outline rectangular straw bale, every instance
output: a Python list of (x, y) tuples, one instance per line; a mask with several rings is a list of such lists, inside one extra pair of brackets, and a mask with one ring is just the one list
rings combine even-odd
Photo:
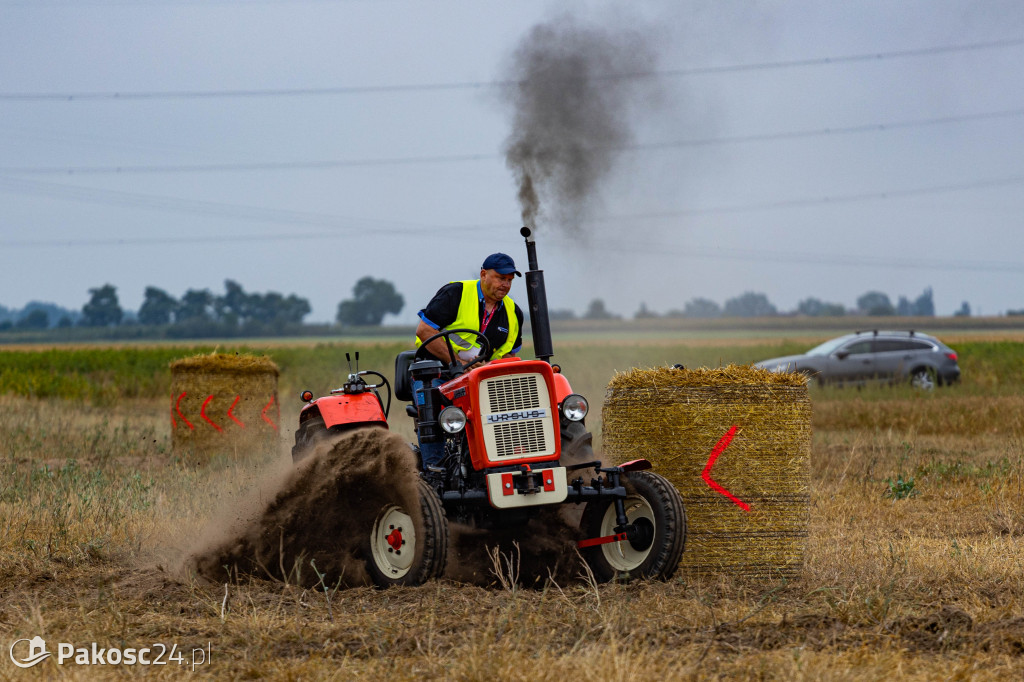
[[(690, 370), (673, 368), (638, 369), (616, 375), (608, 385), (603, 415), (603, 437), (607, 453), (615, 462), (644, 457), (679, 490), (687, 509), (688, 540), (681, 564), (683, 574), (718, 573), (771, 577), (795, 576), (802, 566), (809, 526), (810, 426), (810, 401), (804, 376), (770, 372), (747, 366), (732, 365), (715, 369)], [(734, 435), (715, 460), (708, 476), (737, 499), (736, 502), (701, 478), (712, 452), (734, 426)]]

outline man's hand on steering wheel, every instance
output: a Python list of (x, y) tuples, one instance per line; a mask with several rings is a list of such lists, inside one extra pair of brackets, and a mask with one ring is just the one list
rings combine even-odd
[[(476, 330), (465, 328), (445, 330), (422, 341), (414, 356), (414, 360), (421, 360), (426, 358), (429, 352), (428, 347), (432, 342), (438, 339), (444, 339), (451, 360), (448, 370), (453, 376), (461, 375), (476, 364), (487, 361), (491, 352), (490, 342), (484, 334)], [(474, 358), (465, 362), (461, 361), (451, 342), (451, 336), (466, 333), (475, 336), (480, 345), (480, 353)]]

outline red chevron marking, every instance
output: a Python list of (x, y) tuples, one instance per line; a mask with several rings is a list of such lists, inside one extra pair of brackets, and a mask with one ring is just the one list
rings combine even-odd
[(175, 409), (180, 419), (190, 430), (194, 430), (193, 424), (187, 420), (183, 414), (180, 409), (180, 403), (183, 398), (187, 395), (187, 392), (182, 392), (178, 397), (175, 405)]
[(267, 410), (275, 403), (275, 398), (272, 396), (270, 400), (267, 404), (261, 411), (261, 416), (264, 421), (271, 425), (274, 430), (277, 431), (278, 427), (276, 423), (270, 419), (267, 415)]
[(201, 409), (201, 417), (214, 428), (219, 432), (223, 432), (222, 428), (211, 420), (206, 414), (206, 409), (208, 405), (213, 399), (213, 395), (209, 395), (207, 399), (204, 402)]
[(245, 429), (245, 424), (236, 417), (232, 412), (240, 400), (240, 396), (236, 394), (236, 398), (227, 412), (227, 416), (231, 419), (242, 428)]
[(711, 478), (710, 473), (719, 455), (721, 455), (731, 442), (737, 431), (737, 427), (734, 424), (728, 431), (717, 443), (712, 450), (702, 474), (702, 478), (712, 489), (721, 494), (730, 500), (745, 511), (749, 511), (749, 506)]

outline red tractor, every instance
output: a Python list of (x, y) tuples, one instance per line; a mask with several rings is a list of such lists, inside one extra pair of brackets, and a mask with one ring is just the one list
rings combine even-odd
[[(394, 396), (410, 403), (405, 410), (414, 419), (420, 442), (443, 442), (445, 455), (439, 465), (419, 470), (420, 514), (412, 514), (397, 501), (383, 505), (365, 536), (366, 569), (377, 586), (416, 585), (442, 575), (447, 561), (449, 520), (479, 528), (518, 529), (521, 544), (530, 542), (530, 522), (542, 510), (559, 505), (565, 518), (578, 523), (581, 539), (576, 545), (598, 581), (671, 578), (680, 562), (686, 538), (686, 518), (680, 493), (643, 459), (607, 467), (595, 458), (584, 422), (588, 409), (587, 399), (573, 391), (567, 378), (553, 365), (543, 272), (537, 268), (535, 245), (530, 228), (523, 227), (530, 267), (526, 279), (536, 360), (513, 357), (482, 363), (491, 353), (486, 338), (477, 331), (462, 329), (445, 330), (416, 349), (400, 353), (396, 360)], [(306, 390), (292, 456), (297, 462), (326, 434), (370, 426), (386, 427), (392, 388), (383, 374), (358, 370), (358, 362), (344, 386), (317, 400)], [(435, 338), (449, 339), (455, 333), (476, 335), (483, 349), (477, 360), (447, 364), (435, 360), (425, 348)], [(379, 378), (379, 383), (366, 383), (367, 376)], [(387, 404), (381, 397), (381, 389), (387, 390)]]

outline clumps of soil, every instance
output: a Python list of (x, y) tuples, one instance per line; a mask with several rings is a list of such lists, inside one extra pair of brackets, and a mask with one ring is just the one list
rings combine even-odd
[[(542, 509), (525, 525), (512, 528), (481, 530), (458, 524), (450, 524), (449, 562), (444, 577), (454, 580), (485, 586), (506, 586), (513, 582), (525, 587), (543, 587), (550, 580), (562, 585), (581, 579), (586, 570), (576, 544), (583, 538), (579, 528), (584, 504), (566, 504)], [(596, 457), (592, 447), (592, 436), (581, 423), (573, 423), (562, 435), (561, 465), (565, 466), (595, 461)], [(580, 473), (593, 473), (591, 468)]]
[(584, 569), (575, 545), (580, 538), (578, 524), (574, 525), (560, 507), (541, 510), (526, 526), (506, 529), (477, 529), (459, 524), (450, 524), (449, 561), (445, 574), (451, 580), (483, 586), (508, 586), (516, 584), (526, 587), (542, 587), (552, 580), (560, 585), (579, 579)]
[(912, 616), (892, 621), (885, 626), (888, 631), (901, 637), (912, 648), (924, 651), (942, 651), (959, 649), (970, 639), (974, 625), (972, 617), (964, 611), (954, 606), (945, 605), (937, 611), (921, 616)]
[(329, 586), (349, 587), (370, 584), (364, 560), (369, 541), (369, 531), (379, 511), (387, 504), (399, 504), (419, 523), (418, 476), (414, 452), (400, 436), (382, 429), (365, 429), (352, 432), (318, 445), (315, 452), (302, 461), (282, 483), (265, 509), (234, 519), (217, 539), (191, 553), (185, 565), (200, 576), (220, 583), (242, 574), (271, 578), (307, 586), (317, 585), (321, 579)]
[[(270, 502), (246, 512), (236, 509), (230, 518), (212, 525), (202, 545), (188, 554), (185, 570), (213, 582), (224, 582), (248, 575), (312, 587), (323, 581), (329, 588), (371, 585), (365, 566), (372, 526), (380, 510), (387, 504), (399, 505), (421, 525), (416, 454), (401, 437), (383, 429), (364, 429), (322, 440), (300, 464), (271, 489)], [(586, 572), (576, 548), (582, 505), (562, 505), (542, 510), (528, 523), (502, 529), (478, 529), (449, 520), (449, 546), (445, 579), (482, 586), (506, 586), (513, 584), (540, 588), (552, 579), (561, 585), (579, 579)], [(592, 461), (591, 434), (581, 432), (566, 440), (566, 461)], [(259, 503), (254, 496), (248, 504)]]

